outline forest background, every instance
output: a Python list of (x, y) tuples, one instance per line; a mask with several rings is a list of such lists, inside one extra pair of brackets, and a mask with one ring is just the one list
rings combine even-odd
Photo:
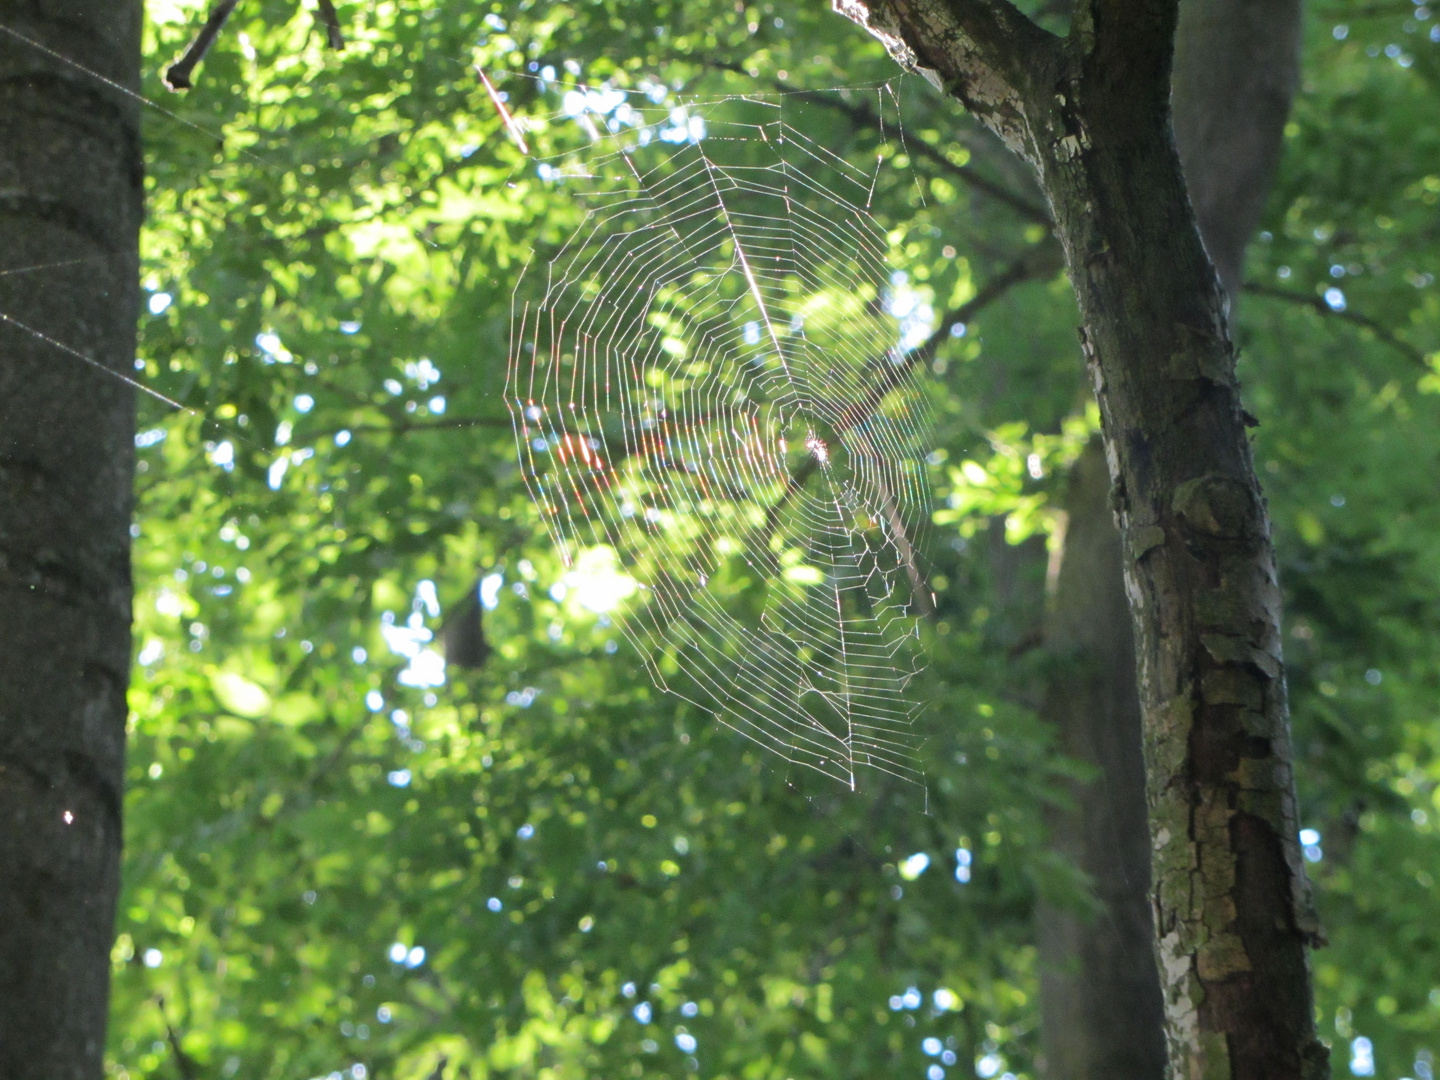
[[(151, 2), (145, 34), (147, 197), (138, 380), (185, 408), (140, 396), (135, 680), (130, 699), (125, 881), (116, 945), (109, 1071), (115, 1076), (712, 1076), (1035, 1075), (1039, 1035), (1035, 905), (1086, 908), (1086, 881), (1048, 846), (1046, 820), (1084, 768), (1060, 753), (1039, 708), (1056, 660), (1042, 645), (1047, 573), (1062, 550), (1066, 484), (1096, 424), (1074, 334), (1076, 314), (1033, 191), (1002, 147), (850, 25), (817, 5), (339, 5), (346, 49), (331, 51), (313, 14), (282, 2), (240, 5), (184, 98), (159, 81), (204, 14), (195, 4)], [(930, 366), (938, 419), (930, 463), (937, 504), (926, 550), (939, 609), (924, 628), (922, 791), (877, 775), (854, 794), (816, 784), (653, 685), (606, 615), (580, 605), (524, 488), (503, 397), (513, 295), (522, 265), (565, 239), (583, 211), (557, 167), (586, 146), (573, 97), (593, 119), (615, 120), (623, 102), (716, 125), (762, 98), (823, 147), (877, 172), (871, 211), (887, 232), (910, 309), (971, 312)], [(1313, 957), (1320, 1025), (1337, 1073), (1429, 1079), (1440, 1007), (1436, 872), (1436, 623), (1437, 257), (1439, 31), (1425, 6), (1335, 3), (1308, 11), (1303, 70), (1275, 189), (1248, 261), (1238, 320), (1242, 378), (1279, 548), (1306, 856), (1331, 944)], [(478, 612), (490, 651), (480, 668), (443, 667), (437, 634)], [(479, 62), (523, 125), (524, 153), (473, 71)]]

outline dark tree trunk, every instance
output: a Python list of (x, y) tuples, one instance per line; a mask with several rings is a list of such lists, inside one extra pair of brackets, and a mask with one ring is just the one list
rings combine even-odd
[(1080, 310), (1082, 346), (1098, 400), (1135, 639), (1152, 853), (1152, 899), (1171, 1076), (1261, 1080), (1312, 1078), (1328, 1073), (1328, 1055), (1315, 1036), (1306, 946), (1319, 935), (1299, 848), (1279, 626), (1280, 598), (1264, 500), (1253, 467), (1220, 282), (1199, 235), (1171, 128), (1170, 79), (1178, 0), (1079, 0), (1067, 39), (1047, 34), (1005, 0), (836, 0), (837, 7), (879, 37), (899, 61), (945, 87), (1033, 167), (1049, 203)]
[(0, 1076), (8, 1080), (96, 1080), (102, 1074), (114, 908), (118, 886), (131, 594), (129, 558), (134, 412), (133, 390), (114, 373), (133, 373), (142, 165), (137, 103), (103, 80), (139, 91), (140, 4), (131, 0), (0, 0), (0, 399)]
[[(1068, 525), (1046, 641), (1054, 663), (1043, 713), (1057, 728), (1066, 753), (1093, 766), (1097, 779), (1072, 786), (1073, 810), (1050, 813), (1055, 847), (1088, 875), (1102, 911), (1090, 919), (1075, 911), (1042, 904), (1037, 921), (1041, 968), (1042, 1041), (1048, 1076), (1060, 1080), (1157, 1079), (1164, 1074), (1166, 1055), (1150, 905), (1150, 856), (1133, 639), (1125, 596), (1120, 543), (1109, 502), (1109, 482), (1096, 446), (1077, 463), (1067, 498)], [(1234, 308), (1241, 284), (1244, 249), (1265, 205), (1298, 73), (1300, 9), (1299, 0), (1184, 0), (1180, 9), (1172, 87), (1175, 136), (1203, 240)]]
[[(1162, 50), (1125, 49), (1119, 34), (1112, 50), (1081, 47), (1054, 75), (1055, 96), (1067, 99), (1038, 125), (1033, 150), (1053, 208), (1084, 321), (1082, 343), (1100, 404), (1114, 507), (1125, 543), (1125, 578), (1135, 622), (1151, 823), (1157, 943), (1171, 1064), (1178, 1076), (1224, 1072), (1238, 1080), (1307, 1076), (1323, 1063), (1324, 1052), (1314, 1037), (1305, 943), (1317, 931), (1299, 855), (1279, 628), (1280, 600), (1264, 502), (1253, 469), (1221, 290), (1198, 234), (1173, 145), (1165, 93), (1137, 94), (1134, 82), (1169, 88)], [(1154, 37), (1174, 32), (1158, 20)]]
[(1099, 909), (1093, 914), (1042, 902), (1036, 916), (1041, 973), (1041, 1029), (1045, 1076), (1060, 1080), (1157, 1080), (1164, 1075), (1166, 1058), (1162, 1003), (1156, 968), (1149, 894), (1150, 852), (1133, 634), (1122, 578), (1121, 545), (1109, 501), (1110, 480), (1099, 442), (1090, 445), (1071, 471), (1062, 559), (1045, 631), (1050, 670), (1042, 713), (1056, 727), (1062, 752), (1093, 767), (1095, 778), (1070, 785), (1071, 807), (1048, 814), (1054, 848), (1089, 876)]

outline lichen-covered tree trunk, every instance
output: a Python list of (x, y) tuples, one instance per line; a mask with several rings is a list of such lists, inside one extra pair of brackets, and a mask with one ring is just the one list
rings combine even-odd
[[(1042, 1042), (1047, 1075), (1058, 1080), (1106, 1080), (1117, 1075), (1139, 1080), (1163, 1076), (1166, 1058), (1159, 987), (1151, 939), (1149, 842), (1133, 639), (1125, 596), (1120, 540), (1109, 504), (1109, 480), (1096, 446), (1077, 462), (1069, 486), (1060, 573), (1047, 622), (1046, 644), (1053, 661), (1043, 712), (1056, 727), (1066, 753), (1093, 766), (1095, 779), (1072, 785), (1073, 806), (1049, 813), (1055, 846), (1089, 876), (1102, 910), (1092, 916), (1043, 904), (1037, 915), (1041, 979)], [(1243, 252), (1263, 210), (1298, 74), (1300, 10), (1299, 0), (1185, 0), (1180, 9), (1172, 87), (1175, 136), (1202, 238), (1230, 299), (1232, 325), (1242, 279)]]
[(140, 6), (137, 0), (0, 0), (0, 354), (0, 1076), (8, 1080), (96, 1080), (102, 1073), (114, 907), (118, 887), (131, 594), (129, 559), (134, 410), (133, 390), (113, 374), (133, 371), (142, 166), (137, 103), (103, 80), (138, 91)]
[(1078, 0), (1068, 37), (1051, 36), (1004, 0), (836, 0), (838, 8), (883, 40), (897, 60), (942, 85), (1033, 167), (1050, 206), (1082, 317), (1081, 344), (1098, 399), (1135, 639), (1151, 834), (1155, 930), (1170, 1071), (1175, 1077), (1274, 1080), (1325, 1075), (1329, 1057), (1315, 1035), (1306, 947), (1319, 935), (1299, 848), (1280, 634), (1280, 599), (1265, 504), (1253, 466), (1220, 281), (1201, 241), (1172, 134), (1169, 79), (1179, 0)]

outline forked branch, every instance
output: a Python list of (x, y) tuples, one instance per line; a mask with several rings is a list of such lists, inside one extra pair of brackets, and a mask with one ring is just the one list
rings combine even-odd
[[(943, 343), (951, 338), (953, 326), (965, 323), (1019, 284), (1053, 275), (1062, 265), (1061, 253), (1054, 241), (1047, 241), (1022, 254), (1003, 271), (984, 285), (969, 301), (944, 313), (928, 339), (905, 353), (898, 364), (892, 362), (888, 353), (870, 365), (877, 371), (876, 381), (861, 400), (843, 407), (835, 424), (836, 434), (843, 435), (872, 417), (885, 398), (918, 366), (933, 361)], [(773, 534), (788, 503), (802, 490), (819, 468), (818, 459), (808, 454), (787, 478), (786, 486), (777, 501), (768, 508), (762, 532), (767, 537)]]
[(1283, 301), (1309, 309), (1324, 317), (1337, 319), (1369, 331), (1379, 340), (1428, 372), (1431, 368), (1423, 350), (1399, 337), (1383, 323), (1360, 312), (1343, 308), (1335, 309), (1322, 297), (1266, 285), (1261, 283), (1249, 282), (1244, 285), (1244, 291), (1253, 295)]
[[(1025, 195), (982, 175), (970, 164), (960, 164), (951, 159), (942, 148), (920, 138), (910, 137), (905, 143), (912, 156), (925, 158), (947, 175), (1008, 206), (1030, 221), (1047, 226), (1052, 224), (1048, 209)], [(873, 107), (844, 98), (833, 92), (806, 89), (778, 79), (770, 79), (770, 84), (789, 98), (835, 110), (845, 116), (856, 126), (883, 132), (885, 124), (881, 116)], [(749, 71), (741, 64), (718, 60), (710, 62), (714, 68), (751, 77)]]
[(1138, 99), (1143, 96), (1168, 104), (1170, 72), (1180, 0), (1142, 0), (1117, 4), (1116, 0), (1075, 0), (1070, 36), (1071, 43), (1078, 48), (1083, 61), (1097, 71), (1123, 71), (1127, 94)]
[[(211, 49), (239, 0), (218, 0), (198, 33), (181, 58), (168, 68), (163, 75), (164, 84), (173, 92), (192, 88), (194, 71)], [(328, 45), (332, 50), (341, 51), (346, 46), (333, 0), (318, 0), (319, 20), (324, 28)]]

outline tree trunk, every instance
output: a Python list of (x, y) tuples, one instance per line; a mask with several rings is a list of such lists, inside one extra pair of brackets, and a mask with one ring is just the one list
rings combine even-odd
[(1109, 501), (1110, 482), (1101, 446), (1094, 442), (1072, 468), (1066, 502), (1067, 517), (1061, 564), (1045, 632), (1051, 672), (1041, 713), (1058, 729), (1061, 751), (1094, 767), (1095, 779), (1071, 784), (1072, 807), (1048, 814), (1054, 848), (1089, 876), (1100, 910), (1090, 915), (1043, 902), (1036, 914), (1041, 972), (1041, 1030), (1045, 1075), (1056, 1080), (1158, 1080), (1165, 1073), (1166, 1051), (1149, 900), (1150, 853), (1133, 638), (1121, 571), (1121, 548)]
[(0, 0), (0, 277), (0, 828), (0, 1076), (8, 1080), (96, 1080), (102, 1073), (114, 907), (118, 887), (131, 595), (129, 556), (134, 420), (133, 390), (113, 373), (133, 373), (142, 164), (137, 103), (104, 80), (139, 91), (140, 5), (132, 0)]
[(1135, 52), (1107, 56), (1083, 53), (1071, 76), (1057, 80), (1067, 104), (1047, 114), (1034, 143), (1083, 316), (1082, 343), (1100, 404), (1114, 506), (1125, 545), (1125, 580), (1135, 623), (1153, 853), (1153, 900), (1170, 1061), (1177, 1076), (1228, 1075), (1240, 1080), (1310, 1075), (1326, 1060), (1314, 1034), (1305, 943), (1318, 931), (1300, 858), (1279, 630), (1280, 600), (1264, 503), (1253, 468), (1220, 286), (1197, 232), (1172, 141), (1164, 96), (1137, 97), (1109, 74), (1127, 66), (1153, 66), (1152, 83), (1169, 71)]
[(1299, 849), (1287, 710), (1280, 644), (1280, 600), (1266, 508), (1253, 467), (1220, 281), (1201, 241), (1170, 126), (1170, 75), (1178, 0), (1079, 0), (1068, 38), (1047, 34), (1005, 0), (835, 0), (839, 8), (885, 42), (894, 57), (942, 85), (1034, 167), (1050, 206), (1082, 317), (1081, 342), (1098, 400), (1135, 638), (1152, 852), (1152, 896), (1170, 1072), (1175, 1077), (1276, 1080), (1326, 1075), (1329, 1057), (1315, 1035), (1306, 947), (1319, 933)]
[(1264, 210), (1283, 144), (1283, 132), (1299, 76), (1301, 25), (1301, 0), (1182, 0), (1175, 43), (1172, 102), (1175, 138), (1201, 236), (1233, 307), (1239, 300), (1245, 250)]
[[(1042, 1041), (1047, 1074), (1057, 1080), (1101, 1080), (1120, 1075), (1138, 1080), (1163, 1076), (1166, 1058), (1149, 900), (1150, 865), (1133, 638), (1124, 592), (1120, 543), (1110, 510), (1108, 478), (1095, 450), (1077, 462), (1067, 499), (1068, 520), (1060, 572), (1046, 636), (1054, 667), (1042, 713), (1057, 727), (1065, 753), (1091, 764), (1098, 778), (1072, 786), (1073, 809), (1049, 814), (1055, 846), (1089, 876), (1103, 911), (1096, 918), (1043, 903), (1037, 915), (1041, 979)], [(1186, 0), (1181, 4), (1172, 84), (1175, 136), (1202, 238), (1230, 299), (1231, 324), (1242, 281), (1243, 252), (1264, 208), (1298, 74), (1300, 10), (1299, 0)]]

